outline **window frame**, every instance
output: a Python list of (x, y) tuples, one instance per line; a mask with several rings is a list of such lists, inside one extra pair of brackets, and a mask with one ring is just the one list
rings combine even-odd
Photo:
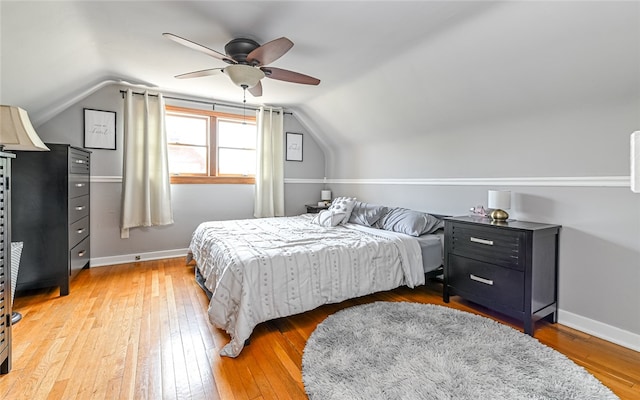
[(223, 119), (237, 121), (247, 121), (256, 122), (256, 116), (246, 116), (230, 113), (166, 105), (165, 112), (188, 114), (209, 117), (209, 126), (207, 150), (208, 154), (208, 176), (197, 174), (170, 174), (170, 184), (255, 184), (255, 177), (242, 175), (217, 175), (217, 160), (218, 156), (217, 135), (217, 119)]

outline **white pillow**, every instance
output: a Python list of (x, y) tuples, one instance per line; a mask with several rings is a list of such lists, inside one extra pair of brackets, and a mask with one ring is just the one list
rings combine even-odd
[(322, 210), (313, 218), (312, 222), (320, 225), (326, 227), (334, 227), (342, 222), (346, 214), (343, 212), (332, 210), (326, 209), (328, 210)]
[(348, 197), (338, 197), (333, 200), (328, 210), (331, 211), (335, 211), (345, 213), (344, 217), (340, 224), (343, 224), (348, 222), (353, 209), (356, 203), (356, 198)]

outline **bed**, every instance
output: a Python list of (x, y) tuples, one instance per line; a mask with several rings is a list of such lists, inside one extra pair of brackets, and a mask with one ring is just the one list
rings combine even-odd
[[(442, 221), (428, 214), (410, 210), (371, 205), (346, 198), (354, 204), (346, 207), (349, 213), (342, 213), (340, 206), (334, 207), (338, 198), (326, 212), (287, 217), (202, 222), (193, 233), (188, 256), (196, 262), (196, 274), (200, 276), (200, 283), (210, 296), (208, 312), (210, 322), (230, 335), (231, 341), (219, 351), (222, 356), (235, 357), (239, 355), (256, 325), (267, 320), (298, 314), (320, 306), (402, 286), (414, 287), (425, 283), (425, 274), (437, 269), (442, 265)], [(419, 218), (418, 230), (406, 223), (408, 213)], [(405, 220), (398, 219), (399, 209)], [(377, 214), (372, 213), (373, 208), (379, 208)]]

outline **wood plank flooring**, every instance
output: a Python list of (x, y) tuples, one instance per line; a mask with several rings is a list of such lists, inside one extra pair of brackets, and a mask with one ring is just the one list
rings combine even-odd
[[(440, 284), (433, 282), (413, 290), (402, 288), (322, 307), (302, 314), (261, 324), (254, 331), (250, 343), (236, 359), (220, 357), (217, 351), (229, 341), (227, 335), (209, 324), (206, 313), (208, 300), (193, 279), (193, 267), (184, 265), (184, 258), (126, 264), (83, 270), (72, 283), (70, 296), (59, 297), (57, 289), (37, 291), (15, 299), (15, 309), (23, 313), (23, 320), (13, 327), (13, 368), (9, 374), (0, 376), (0, 399), (306, 399), (301, 377), (301, 358), (306, 341), (319, 322), (342, 308), (372, 301), (408, 301), (443, 305)], [(542, 342), (556, 349), (587, 369), (623, 399), (640, 399), (640, 354), (563, 326), (538, 322), (535, 336)], [(517, 322), (455, 297), (448, 306), (492, 317), (519, 329)]]

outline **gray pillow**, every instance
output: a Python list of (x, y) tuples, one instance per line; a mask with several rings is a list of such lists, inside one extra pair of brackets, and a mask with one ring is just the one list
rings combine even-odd
[(389, 209), (388, 207), (375, 205), (364, 202), (357, 201), (352, 211), (348, 222), (365, 226), (373, 226), (381, 217), (387, 213)]
[(413, 236), (419, 236), (428, 233), (432, 233), (444, 226), (443, 221), (429, 214), (423, 212), (397, 207), (392, 209), (377, 222), (376, 226), (382, 229), (402, 233)]

